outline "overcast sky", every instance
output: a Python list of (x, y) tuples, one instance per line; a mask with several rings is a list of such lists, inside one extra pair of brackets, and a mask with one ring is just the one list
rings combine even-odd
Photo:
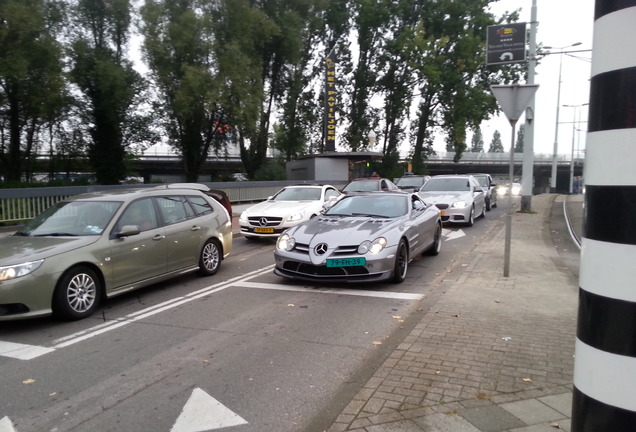
[[(558, 140), (558, 154), (570, 156), (572, 147), (573, 121), (579, 129), (587, 130), (587, 105), (579, 108), (564, 107), (561, 105), (580, 105), (588, 102), (591, 65), (591, 51), (567, 54), (554, 54), (543, 57), (536, 68), (535, 82), (539, 87), (535, 96), (534, 143), (534, 153), (551, 155), (554, 147), (559, 76), (559, 63), (562, 62)], [(594, 0), (535, 0), (537, 8), (537, 44), (554, 47), (556, 52), (560, 52), (562, 48), (581, 41), (579, 46), (564, 49), (562, 51), (579, 50), (588, 50), (592, 48)], [(487, 150), (495, 130), (499, 130), (505, 150), (510, 150), (511, 126), (506, 117), (502, 115), (497, 118), (482, 124), (485, 151)], [(499, 16), (506, 10), (521, 9), (519, 22), (527, 22), (529, 27), (533, 0), (500, 0), (491, 6), (492, 12)], [(575, 149), (584, 148), (585, 132), (579, 132), (575, 137)], [(517, 124), (517, 128), (525, 121), (523, 117)]]

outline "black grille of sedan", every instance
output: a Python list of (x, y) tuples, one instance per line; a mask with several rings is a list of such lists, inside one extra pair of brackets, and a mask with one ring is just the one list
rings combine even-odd
[(443, 204), (439, 203), (441, 204), (434, 204), (440, 209), (446, 209), (450, 206), (447, 204)]
[(259, 227), (272, 227), (280, 225), (282, 221), (283, 217), (259, 216), (252, 216), (247, 219), (251, 225)]
[(327, 277), (331, 276), (335, 277), (350, 276), (364, 276), (369, 274), (367, 268), (362, 266), (342, 267), (335, 267), (317, 266), (309, 264), (292, 261), (286, 261), (283, 266), (283, 269), (290, 272), (307, 276), (318, 276)]

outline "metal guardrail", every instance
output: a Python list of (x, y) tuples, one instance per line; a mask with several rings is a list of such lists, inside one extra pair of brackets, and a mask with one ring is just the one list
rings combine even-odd
[[(158, 184), (130, 184), (132, 185), (87, 186), (0, 189), (0, 223), (15, 222), (29, 220), (52, 205), (68, 197), (80, 194), (105, 190), (139, 188), (162, 186)], [(284, 186), (312, 182), (292, 181), (260, 181), (258, 182), (226, 182), (202, 183), (211, 188), (221, 190), (226, 193), (233, 204), (257, 201), (261, 201), (274, 194)], [(332, 184), (339, 188), (345, 184)]]

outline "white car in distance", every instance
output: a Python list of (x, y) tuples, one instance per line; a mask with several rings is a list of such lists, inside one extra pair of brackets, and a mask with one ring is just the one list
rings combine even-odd
[(239, 221), (241, 232), (246, 239), (253, 239), (258, 237), (265, 238), (276, 238), (286, 229), (306, 221), (322, 213), (326, 203), (335, 202), (343, 195), (336, 187), (329, 185), (295, 185), (285, 187), (266, 200), (251, 207), (242, 212)]

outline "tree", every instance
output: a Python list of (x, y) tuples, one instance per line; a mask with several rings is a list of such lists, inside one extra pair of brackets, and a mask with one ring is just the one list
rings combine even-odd
[(477, 127), (474, 131), (471, 141), (471, 146), (470, 151), (473, 152), (483, 152), (484, 150), (484, 144), (482, 132), (480, 127)]
[(521, 125), (518, 130), (517, 133), (517, 138), (514, 150), (515, 153), (523, 153), (524, 146), (525, 126), (526, 125)]
[(466, 127), (474, 128), (497, 111), (496, 101), (489, 89), (492, 82), (503, 82), (515, 79), (523, 70), (518, 66), (495, 68), (486, 66), (483, 61), (487, 26), (518, 18), (516, 12), (499, 19), (486, 12), (489, 0), (444, 0), (433, 2), (412, 0), (417, 4), (415, 14), (421, 18), (417, 40), (420, 48), (419, 63), (417, 67), (419, 74), (420, 102), (414, 132), (414, 154), (426, 153), (423, 146), (431, 144), (430, 129), (437, 128), (446, 133), (447, 146), (455, 151), (455, 161), (459, 160), (466, 147)]
[(499, 131), (497, 129), (493, 134), (493, 135), (488, 152), (504, 152), (504, 148), (501, 141), (501, 135)]
[(65, 84), (62, 73), (61, 48), (56, 39), (57, 24), (61, 17), (60, 12), (50, 0), (5, 0), (0, 3), (0, 124), (2, 135), (2, 147), (0, 153), (0, 172), (7, 181), (17, 182), (21, 180), (27, 165), (40, 145), (39, 137), (45, 125), (54, 121), (63, 110), (65, 99)]
[[(219, 78), (220, 61), (214, 54), (214, 16), (219, 12), (217, 5), (207, 1), (193, 0), (174, 1), (170, 0), (147, 0), (141, 10), (141, 32), (145, 38), (142, 49), (159, 97), (156, 103), (156, 110), (161, 116), (170, 144), (182, 157), (184, 170), (187, 181), (197, 181), (209, 151), (222, 149), (230, 138), (236, 138), (240, 126), (235, 123), (248, 120), (230, 116), (228, 109), (230, 102), (224, 100), (224, 82)], [(227, 82), (250, 83), (252, 76), (227, 76)], [(237, 69), (243, 67), (238, 55), (235, 59)], [(253, 97), (258, 97), (257, 91)]]
[[(324, 55), (323, 41), (329, 41), (339, 38), (337, 36), (348, 16), (347, 8), (341, 8), (347, 2), (334, 2), (304, 1), (304, 8), (298, 8), (286, 18), (284, 32), (288, 34), (285, 45), (289, 51), (289, 66), (282, 71), (281, 78), (280, 114), (278, 118), (278, 123), (274, 125), (274, 139), (271, 146), (279, 150), (286, 160), (291, 160), (310, 151), (313, 147), (322, 150), (323, 139), (320, 134), (315, 133), (316, 129), (322, 122), (324, 100), (315, 90), (324, 86), (324, 61), (315, 61)], [(333, 46), (331, 42), (326, 45), (331, 48)], [(333, 47), (335, 52), (337, 47)]]
[(127, 135), (137, 133), (132, 131), (135, 127), (143, 129), (148, 126), (137, 118), (134, 111), (142, 101), (137, 96), (142, 93), (144, 84), (140, 76), (134, 69), (131, 61), (125, 57), (126, 48), (130, 33), (132, 15), (130, 0), (81, 0), (70, 3), (73, 19), (69, 29), (71, 68), (70, 78), (82, 93), (78, 99), (79, 108), (78, 113), (88, 127), (88, 134), (91, 139), (88, 145), (88, 156), (95, 173), (97, 184), (116, 184), (126, 176), (127, 167), (124, 163), (130, 142), (126, 142)]

